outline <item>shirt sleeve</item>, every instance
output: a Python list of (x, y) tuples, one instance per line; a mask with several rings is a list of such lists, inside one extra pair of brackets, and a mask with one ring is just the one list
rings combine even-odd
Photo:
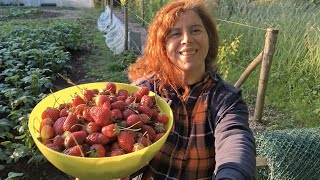
[(216, 125), (215, 132), (215, 148), (216, 156), (215, 179), (217, 180), (221, 179), (242, 180), (250, 180), (255, 179), (255, 168), (256, 164), (255, 157), (255, 142), (253, 134), (249, 127), (248, 118), (248, 109), (246, 103), (240, 98), (234, 104), (230, 106), (222, 116)]

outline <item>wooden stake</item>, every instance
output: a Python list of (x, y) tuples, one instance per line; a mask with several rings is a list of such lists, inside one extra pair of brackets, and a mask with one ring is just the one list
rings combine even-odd
[(128, 50), (128, 1), (125, 1), (124, 10), (124, 19), (125, 23), (124, 21), (125, 27), (125, 40), (124, 49), (127, 50)]
[(263, 52), (262, 64), (260, 74), (258, 90), (257, 96), (256, 103), (253, 120), (256, 121), (261, 121), (262, 117), (263, 110), (265, 97), (269, 78), (270, 74), (271, 66), (275, 50), (275, 46), (277, 41), (277, 37), (279, 30), (271, 28), (268, 28), (267, 30), (265, 44)]
[(262, 56), (263, 52), (261, 52), (249, 65), (242, 74), (238, 80), (235, 84), (234, 86), (237, 88), (240, 88), (245, 82), (250, 75), (262, 61)]

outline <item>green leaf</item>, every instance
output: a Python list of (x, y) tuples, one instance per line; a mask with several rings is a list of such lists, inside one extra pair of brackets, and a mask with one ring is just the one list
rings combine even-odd
[(24, 175), (24, 173), (23, 173), (10, 172), (9, 171), (8, 176), (5, 180), (9, 180), (13, 178), (20, 177)]

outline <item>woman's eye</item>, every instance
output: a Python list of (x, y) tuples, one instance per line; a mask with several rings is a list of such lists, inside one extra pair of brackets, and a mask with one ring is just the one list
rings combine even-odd
[(171, 37), (178, 36), (179, 36), (180, 33), (176, 32), (175, 33), (171, 33)]
[(193, 29), (193, 31), (191, 32), (197, 33), (201, 31), (200, 29)]

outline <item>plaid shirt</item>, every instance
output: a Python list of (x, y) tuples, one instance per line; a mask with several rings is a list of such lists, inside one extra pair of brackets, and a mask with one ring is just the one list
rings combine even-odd
[[(228, 170), (228, 168), (242, 169), (229, 162), (231, 157), (225, 157), (225, 154), (220, 157), (216, 157), (217, 150), (216, 147), (222, 145), (216, 141), (217, 132), (216, 125), (220, 122), (224, 113), (230, 110), (231, 106), (226, 109), (225, 105), (239, 101), (231, 97), (238, 93), (226, 91), (219, 86), (223, 86), (219, 78), (209, 74), (204, 80), (192, 86), (189, 95), (184, 103), (172, 89), (166, 89), (169, 93), (169, 98), (172, 102), (171, 106), (174, 116), (174, 124), (165, 144), (149, 164), (141, 171), (143, 172), (142, 179), (153, 179), (157, 180), (162, 179), (215, 179), (215, 173), (223, 174), (223, 177), (234, 179), (243, 179), (237, 175), (233, 176), (232, 170)], [(248, 171), (246, 168), (243, 172), (235, 172), (240, 174), (245, 173), (245, 179), (254, 179), (255, 156), (253, 152), (255, 147), (252, 133), (248, 128), (245, 132), (240, 134), (241, 138), (248, 138), (249, 148), (244, 150), (249, 152), (249, 156), (245, 155), (250, 158), (247, 163), (251, 164)], [(136, 83), (136, 85), (147, 85), (156, 92), (155, 85), (145, 81)], [(249, 128), (247, 123), (240, 122), (240, 127)], [(233, 142), (228, 142), (232, 145), (224, 146), (224, 148), (234, 148)], [(219, 132), (218, 141), (221, 142), (225, 140), (219, 140), (224, 134)], [(246, 119), (247, 112), (244, 113), (242, 120)], [(236, 124), (231, 119), (230, 123)], [(244, 103), (244, 108), (246, 111), (246, 106)], [(239, 140), (239, 135), (235, 137)], [(222, 151), (218, 151), (220, 156)], [(226, 102), (227, 100), (232, 102)], [(246, 135), (242, 136), (246, 132)]]

